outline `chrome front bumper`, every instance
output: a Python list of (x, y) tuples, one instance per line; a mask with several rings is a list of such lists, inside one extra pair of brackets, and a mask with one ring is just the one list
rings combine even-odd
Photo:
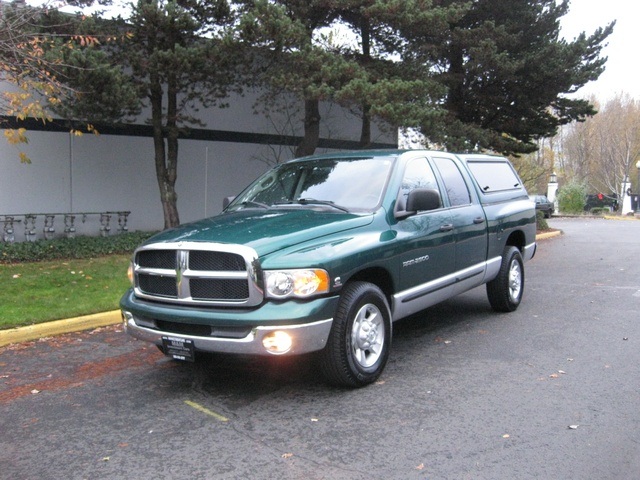
[(125, 331), (135, 338), (162, 346), (162, 337), (176, 337), (192, 341), (196, 350), (207, 352), (230, 353), (256, 355), (277, 355), (268, 351), (263, 345), (263, 338), (274, 331), (282, 331), (287, 333), (291, 336), (293, 343), (291, 349), (285, 353), (286, 355), (307, 353), (320, 350), (325, 347), (330, 331), (333, 319), (328, 319), (306, 324), (279, 326), (260, 326), (253, 328), (247, 336), (239, 339), (195, 336), (166, 332), (137, 325), (133, 313), (122, 309), (122, 314)]

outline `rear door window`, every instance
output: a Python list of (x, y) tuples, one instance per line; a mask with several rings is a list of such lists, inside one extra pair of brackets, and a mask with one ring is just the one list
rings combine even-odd
[(466, 183), (459, 169), (453, 160), (446, 158), (434, 157), (433, 160), (442, 177), (449, 200), (452, 207), (471, 204), (471, 199), (470, 194)]

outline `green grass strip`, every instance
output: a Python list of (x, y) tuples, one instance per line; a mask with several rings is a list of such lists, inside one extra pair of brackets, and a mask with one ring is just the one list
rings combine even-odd
[(120, 254), (93, 258), (7, 264), (0, 264), (0, 329), (4, 329), (118, 309), (119, 299), (130, 285), (126, 274), (131, 254)]

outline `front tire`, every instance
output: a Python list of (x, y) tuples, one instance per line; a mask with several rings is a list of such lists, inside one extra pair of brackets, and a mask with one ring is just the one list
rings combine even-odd
[(349, 387), (362, 387), (375, 381), (381, 374), (387, 362), (391, 341), (392, 330), (390, 310), (385, 296), (377, 286), (367, 282), (350, 282), (344, 288), (336, 312), (326, 347), (321, 353), (320, 362), (321, 369), (326, 379), (332, 384)]
[(503, 252), (502, 258), (502, 262), (498, 276), (487, 284), (486, 288), (489, 301), (494, 310), (500, 312), (511, 312), (516, 310), (521, 302), (524, 289), (524, 263), (520, 252), (515, 246), (506, 246)]

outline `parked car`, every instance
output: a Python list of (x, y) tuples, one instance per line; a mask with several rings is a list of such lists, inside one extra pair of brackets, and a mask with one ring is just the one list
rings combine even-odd
[(553, 203), (549, 201), (545, 195), (530, 195), (530, 199), (535, 202), (536, 206), (536, 210), (539, 210), (543, 212), (545, 218), (550, 218), (554, 211), (554, 207)]

